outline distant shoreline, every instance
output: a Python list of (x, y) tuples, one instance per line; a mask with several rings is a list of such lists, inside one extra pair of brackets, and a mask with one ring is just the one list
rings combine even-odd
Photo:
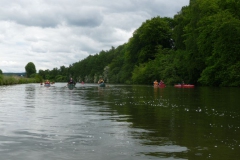
[(6, 72), (8, 73), (3, 73), (3, 75), (8, 76), (21, 76), (25, 77), (26, 73), (24, 72), (18, 72), (20, 73), (16, 72)]
[(19, 84), (34, 83), (38, 83), (36, 79), (34, 78), (27, 78), (22, 76), (10, 75), (6, 75), (2, 74), (4, 75), (0, 75), (0, 86), (3, 85), (10, 85)]

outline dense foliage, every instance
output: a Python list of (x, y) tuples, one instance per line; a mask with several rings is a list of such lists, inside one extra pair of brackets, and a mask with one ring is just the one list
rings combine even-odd
[(189, 6), (182, 7), (181, 11), (172, 18), (163, 18), (158, 16), (144, 22), (133, 34), (128, 42), (115, 48), (113, 47), (107, 51), (102, 51), (95, 55), (91, 55), (86, 58), (67, 67), (61, 66), (60, 69), (56, 68), (52, 70), (40, 70), (39, 73), (44, 79), (51, 79), (57, 81), (66, 81), (71, 75), (75, 80), (95, 83), (100, 78), (104, 78), (106, 82), (113, 83), (140, 84), (151, 84), (155, 79), (159, 80), (162, 79), (168, 84), (180, 83), (183, 79), (187, 83), (191, 83), (196, 85), (217, 86), (240, 86), (240, 44), (240, 12), (238, 11), (240, 7), (240, 0), (191, 0)]

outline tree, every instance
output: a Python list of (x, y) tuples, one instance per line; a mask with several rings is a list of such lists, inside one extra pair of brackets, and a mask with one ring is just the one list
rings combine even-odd
[(190, 22), (191, 15), (190, 14), (190, 7), (188, 6), (186, 6), (182, 8), (182, 9), (179, 13), (174, 16), (174, 20), (176, 24), (174, 27), (173, 34), (174, 44), (174, 48), (177, 49), (186, 50), (185, 39), (186, 41), (186, 36), (184, 36), (186, 33), (186, 28), (185, 30), (186, 25)]
[(172, 40), (172, 26), (173, 20), (170, 18), (160, 18), (159, 16), (146, 21), (133, 33), (133, 37), (129, 39), (129, 41), (127, 45), (127, 49), (126, 54), (125, 56), (128, 61), (128, 63), (132, 63), (134, 67), (134, 65), (138, 65), (138, 64), (147, 62), (156, 58), (156, 51), (159, 46), (161, 46), (164, 48), (171, 48), (173, 47)]
[[(240, 65), (239, 64), (240, 54), (239, 52), (240, 48), (239, 44), (240, 38), (240, 21), (233, 16), (230, 12), (226, 11), (222, 11), (217, 14), (211, 17), (211, 23), (208, 25), (213, 27), (207, 32), (211, 32), (211, 38), (209, 35), (205, 40), (206, 43), (207, 38), (211, 40), (212, 54), (206, 58), (206, 63), (207, 67), (203, 71), (199, 80), (203, 85), (218, 86), (240, 86), (240, 78), (238, 73)], [(206, 32), (205, 30), (202, 31)]]
[(0, 70), (0, 75), (4, 74), (3, 73), (1, 69)]
[(34, 63), (33, 62), (29, 62), (25, 67), (26, 75), (28, 77), (32, 76), (31, 75), (36, 73), (36, 69)]

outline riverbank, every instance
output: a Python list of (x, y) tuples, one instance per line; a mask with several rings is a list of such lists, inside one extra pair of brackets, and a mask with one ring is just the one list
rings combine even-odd
[(8, 85), (19, 84), (34, 83), (38, 83), (38, 81), (34, 78), (28, 78), (17, 76), (8, 76), (0, 75), (0, 85)]

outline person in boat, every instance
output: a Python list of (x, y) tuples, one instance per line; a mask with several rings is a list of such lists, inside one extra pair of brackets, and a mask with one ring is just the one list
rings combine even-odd
[(160, 80), (159, 85), (165, 84), (164, 83), (164, 81), (162, 80)]
[(71, 78), (73, 77), (71, 77), (68, 82), (68, 84), (74, 84), (75, 85), (76, 84), (74, 80)]
[(51, 81), (47, 80), (46, 79), (45, 84), (50, 84), (50, 82)]
[(157, 86), (158, 85), (158, 81), (156, 80), (153, 82), (154, 86)]
[(98, 82), (98, 84), (104, 83), (104, 80), (101, 78)]

